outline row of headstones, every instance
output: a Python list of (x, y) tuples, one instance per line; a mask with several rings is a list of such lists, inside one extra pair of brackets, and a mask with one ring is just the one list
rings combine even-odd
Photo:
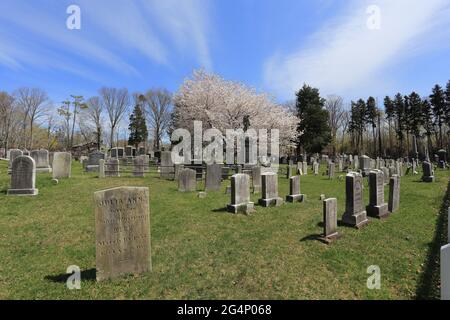
[[(441, 300), (450, 300), (450, 224), (448, 222), (447, 241), (447, 245), (442, 246), (440, 249), (440, 264), (441, 286)], [(448, 209), (448, 221), (450, 222), (450, 206)]]
[[(27, 195), (32, 196), (38, 194), (38, 190), (36, 187), (36, 176), (37, 168), (35, 159), (29, 156), (18, 155), (13, 158), (11, 165), (11, 185), (7, 192), (8, 195), (20, 195), (22, 196)], [(72, 157), (70, 153), (64, 152), (56, 152), (54, 154), (52, 175), (53, 179), (70, 178), (71, 174), (71, 167)]]
[[(99, 159), (98, 171), (99, 173), (99, 178), (112, 177), (120, 177), (120, 164), (119, 159), (115, 158), (110, 158), (106, 160), (104, 159)], [(141, 155), (137, 156), (133, 159), (133, 176), (138, 177), (145, 177), (145, 173), (148, 172), (149, 166), (149, 155)]]
[(50, 165), (50, 161), (49, 154), (48, 150), (42, 149), (38, 150), (34, 150), (30, 152), (26, 151), (25, 152), (19, 149), (10, 149), (9, 152), (9, 161), (8, 172), (11, 173), (13, 163), (16, 158), (20, 156), (30, 156), (34, 159), (36, 167), (36, 171), (39, 173), (47, 173), (52, 172), (52, 168)]
[[(367, 217), (369, 216), (381, 219), (398, 210), (400, 201), (400, 178), (397, 174), (390, 177), (389, 190), (389, 200), (386, 204), (384, 197), (384, 173), (380, 170), (372, 170), (369, 174), (369, 203), (364, 209), (363, 204), (363, 178), (361, 174), (354, 172), (347, 174), (346, 179), (346, 208), (342, 218), (343, 224), (354, 227), (359, 229), (369, 222)], [(331, 241), (339, 237), (337, 226), (337, 198), (330, 198), (323, 201), (323, 223), (324, 227), (323, 240)]]
[[(227, 206), (227, 210), (232, 213), (241, 213), (248, 214), (254, 211), (254, 204), (250, 198), (250, 176), (246, 174), (236, 174), (231, 177), (231, 203)], [(266, 172), (260, 175), (261, 179), (261, 191), (262, 195), (258, 202), (262, 207), (278, 206), (282, 205), (284, 200), (278, 195), (278, 174), (271, 172)], [(286, 197), (286, 202), (301, 202), (305, 200), (306, 196), (300, 192), (300, 176), (292, 176), (290, 179), (290, 193)], [(254, 191), (255, 189), (255, 183), (254, 185)]]

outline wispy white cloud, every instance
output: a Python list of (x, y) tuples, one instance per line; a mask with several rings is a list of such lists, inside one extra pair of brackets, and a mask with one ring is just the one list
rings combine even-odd
[(212, 69), (213, 63), (210, 55), (208, 39), (211, 32), (212, 26), (210, 19), (208, 17), (211, 11), (209, 1), (201, 0), (167, 0), (163, 1), (157, 0), (142, 1), (148, 14), (157, 21), (158, 26), (173, 39), (178, 49), (187, 52), (195, 52), (198, 61), (205, 69)]
[[(137, 55), (147, 59), (145, 63), (169, 66), (179, 53), (191, 52), (207, 69), (212, 66), (207, 39), (209, 25), (207, 17), (207, 5), (200, 0), (167, 1), (139, 0), (133, 1), (117, 0), (113, 1), (99, 0), (80, 0), (76, 3), (81, 7), (81, 30), (73, 31), (66, 28), (65, 21), (67, 17), (64, 6), (53, 8), (50, 1), (43, 0), (34, 2), (13, 1), (9, 0), (0, 2), (0, 27), (4, 32), (0, 36), (0, 64), (12, 69), (17, 69), (24, 65), (49, 66), (77, 74), (89, 68), (97, 71), (99, 67), (111, 69), (118, 73), (130, 76), (141, 76), (142, 62)], [(44, 55), (43, 47), (51, 51), (51, 55)], [(21, 37), (27, 38), (24, 45)], [(68, 64), (56, 63), (63, 61)], [(155, 17), (160, 14), (164, 16)]]
[[(369, 85), (367, 84), (383, 86), (383, 82), (392, 82), (389, 72), (384, 72), (382, 78), (380, 72), (391, 66), (412, 54), (417, 54), (433, 45), (438, 46), (450, 40), (450, 34), (438, 32), (445, 27), (448, 31), (449, 17), (449, 2), (445, 0), (375, 0), (369, 1), (353, 0), (348, 2), (348, 7), (337, 17), (331, 21), (315, 34), (311, 36), (307, 43), (293, 52), (288, 54), (276, 52), (264, 63), (264, 79), (267, 85), (283, 97), (289, 97), (305, 83), (321, 88), (321, 93), (328, 94), (334, 93), (345, 94)], [(367, 20), (369, 16), (366, 11), (369, 5), (377, 5), (381, 11), (381, 30), (372, 30), (367, 27)], [(442, 37), (440, 38), (429, 36), (437, 31)]]

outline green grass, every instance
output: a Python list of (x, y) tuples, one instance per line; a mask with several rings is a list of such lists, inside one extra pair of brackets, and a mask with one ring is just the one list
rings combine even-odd
[[(10, 179), (6, 172), (6, 162), (0, 162), (0, 299), (406, 299), (439, 297), (439, 270), (438, 249), (443, 241), (447, 223), (445, 205), (449, 176), (449, 171), (436, 171), (437, 182), (429, 184), (419, 182), (420, 176), (402, 177), (400, 211), (383, 220), (374, 220), (363, 230), (340, 227), (343, 238), (329, 246), (307, 237), (321, 233), (322, 204), (318, 196), (338, 197), (339, 218), (345, 207), (345, 182), (336, 180), (330, 182), (326, 177), (309, 175), (301, 178), (302, 192), (308, 195), (307, 203), (286, 204), (278, 208), (256, 207), (256, 213), (250, 216), (228, 214), (221, 210), (229, 203), (229, 196), (223, 192), (209, 193), (206, 199), (198, 199), (195, 193), (179, 193), (175, 182), (161, 180), (154, 175), (144, 178), (129, 177), (97, 179), (95, 174), (83, 173), (79, 164), (74, 164), (72, 178), (53, 185), (49, 174), (39, 174), (37, 178), (38, 197), (8, 197), (6, 193)], [(146, 186), (150, 188), (151, 229), (153, 272), (137, 276), (127, 276), (99, 283), (95, 281), (95, 246), (93, 196), (95, 191), (118, 186)], [(77, 264), (82, 270), (82, 290), (68, 290), (65, 284), (66, 267)], [(381, 267), (381, 290), (369, 290), (366, 286), (368, 275), (366, 271), (371, 264)], [(280, 177), (280, 196), (287, 194), (289, 188), (287, 179)], [(366, 184), (364, 200), (368, 202), (368, 189)], [(224, 181), (223, 190), (230, 182)], [(257, 203), (258, 195), (252, 198)]]

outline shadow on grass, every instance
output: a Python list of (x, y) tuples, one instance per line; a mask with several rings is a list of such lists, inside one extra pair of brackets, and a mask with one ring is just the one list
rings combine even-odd
[(445, 196), (444, 196), (440, 210), (433, 241), (429, 245), (427, 256), (425, 264), (424, 270), (420, 276), (417, 288), (416, 289), (416, 299), (425, 300), (440, 299), (440, 248), (447, 243), (447, 226), (448, 222), (447, 216), (448, 208), (450, 204), (450, 183), (449, 181)]
[[(66, 273), (64, 274), (45, 276), (44, 279), (48, 281), (60, 283), (66, 283), (67, 279), (73, 274), (68, 274)], [(81, 271), (81, 281), (95, 281), (96, 279), (96, 270), (97, 269), (93, 268), (92, 269), (86, 270)]]

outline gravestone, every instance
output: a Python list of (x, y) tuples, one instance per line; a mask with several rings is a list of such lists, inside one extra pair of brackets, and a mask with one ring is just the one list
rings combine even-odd
[(320, 163), (316, 162), (313, 164), (314, 168), (314, 175), (317, 175), (315, 176), (319, 175), (319, 164)]
[(258, 166), (254, 166), (252, 169), (252, 175), (253, 193), (255, 194), (259, 194), (261, 191), (262, 180), (261, 175), (261, 167)]
[(283, 203), (283, 199), (278, 196), (278, 175), (275, 173), (266, 173), (262, 175), (262, 197), (259, 201), (259, 204), (264, 207), (275, 206), (279, 206)]
[(236, 174), (231, 177), (231, 203), (227, 207), (228, 211), (234, 213), (243, 213), (247, 214), (254, 211), (254, 203), (250, 201), (250, 177), (245, 174)]
[(105, 154), (99, 151), (95, 151), (89, 154), (89, 155), (85, 169), (88, 172), (98, 172), (99, 168), (99, 160), (101, 159), (105, 160)]
[(133, 159), (133, 176), (138, 177), (145, 177), (145, 170), (146, 166), (145, 162), (146, 160), (145, 156), (138, 156)]
[(330, 242), (338, 238), (339, 238), (339, 234), (337, 230), (337, 198), (330, 198), (323, 201), (323, 225), (324, 231), (323, 236), (326, 241)]
[(363, 177), (365, 177), (369, 175), (371, 168), (371, 158), (365, 155), (363, 155), (360, 160), (362, 172), (363, 172)]
[(389, 183), (390, 173), (388, 168), (384, 167), (382, 167), (381, 170), (383, 171), (384, 183), (385, 185)]
[(441, 247), (440, 252), (440, 268), (441, 288), (441, 300), (450, 300), (450, 244)]
[(206, 166), (206, 176), (205, 187), (205, 191), (219, 191), (221, 187), (222, 175), (222, 165), (220, 164), (211, 164)]
[(105, 178), (106, 174), (105, 176), (105, 161), (104, 159), (100, 159), (99, 162), (99, 178)]
[(31, 153), (31, 157), (35, 160), (36, 168), (36, 172), (39, 173), (48, 173), (52, 172), (52, 170), (49, 164), (49, 154), (47, 150), (43, 149), (39, 150), (33, 150)]
[(180, 164), (175, 164), (174, 167), (174, 181), (179, 181), (179, 174), (182, 169), (184, 169), (184, 165)]
[(300, 202), (304, 201), (304, 196), (300, 191), (300, 176), (294, 176), (290, 178), (290, 194), (286, 196), (286, 201), (291, 203), (296, 202)]
[(54, 155), (52, 172), (53, 179), (70, 178), (71, 176), (71, 170), (72, 156), (70, 153), (64, 152), (55, 152)]
[(338, 163), (338, 171), (341, 172), (343, 171), (343, 162), (342, 158), (339, 158)]
[(380, 170), (372, 170), (369, 174), (369, 204), (366, 208), (368, 215), (373, 217), (380, 218), (385, 218), (388, 214), (388, 204), (384, 200), (384, 173)]
[(174, 179), (174, 175), (175, 171), (174, 165), (172, 161), (172, 156), (170, 151), (165, 151), (161, 152), (161, 163), (160, 167), (161, 167), (160, 177), (163, 179), (168, 179), (166, 180)]
[(149, 189), (141, 187), (119, 187), (94, 193), (95, 211), (96, 249), (96, 277), (98, 281), (114, 278), (124, 274), (138, 274), (151, 271), (150, 219), (149, 204)]
[(11, 175), (11, 185), (7, 192), (8, 195), (21, 196), (33, 196), (38, 195), (38, 189), (35, 188), (36, 171), (36, 167), (34, 159), (28, 156), (19, 156), (14, 159), (12, 164)]
[(16, 157), (23, 156), (23, 151), (18, 149), (12, 149), (8, 151), (9, 153), (8, 174), (9, 173), (11, 173), (12, 167), (12, 165)]
[(447, 160), (447, 153), (445, 149), (441, 149), (437, 151), (438, 155), (438, 164), (439, 168), (444, 169), (446, 168)]
[(302, 164), (302, 169), (303, 175), (308, 175), (308, 166), (306, 161), (303, 161)]
[(196, 171), (192, 169), (182, 169), (179, 174), (178, 185), (178, 191), (183, 192), (192, 192), (196, 191)]
[(390, 178), (389, 189), (389, 196), (388, 209), (390, 213), (395, 212), (399, 209), (400, 195), (400, 178), (398, 175), (394, 175)]
[(360, 166), (359, 165), (359, 159), (358, 155), (355, 155), (353, 159), (354, 170), (359, 170)]
[(331, 179), (329, 180), (334, 179), (335, 175), (335, 163), (331, 162), (328, 165), (328, 178)]
[(354, 227), (359, 228), (363, 226), (369, 222), (367, 218), (367, 213), (363, 209), (363, 178), (361, 174), (356, 172), (352, 172), (346, 175), (346, 210), (342, 218), (343, 223)]
[(434, 172), (432, 165), (432, 163), (425, 161), (424, 161), (422, 165), (423, 172), (422, 181), (425, 182), (433, 182), (435, 181)]
[(105, 176), (108, 177), (120, 177), (119, 159), (109, 158), (105, 163)]

